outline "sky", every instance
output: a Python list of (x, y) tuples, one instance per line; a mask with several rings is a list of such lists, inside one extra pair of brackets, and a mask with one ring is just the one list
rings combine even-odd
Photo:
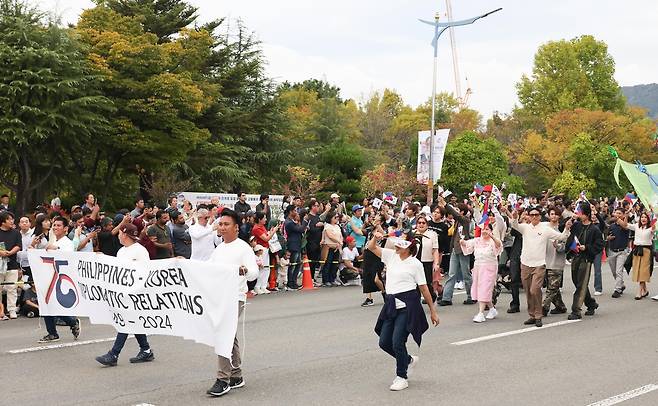
[[(278, 82), (287, 81), (296, 82), (311, 78), (323, 79), (341, 88), (342, 97), (362, 101), (375, 92), (388, 88), (399, 92), (406, 103), (414, 107), (428, 100), (432, 92), (433, 53), (431, 43), (433, 27), (418, 22), (418, 18), (432, 20), (437, 12), (445, 20), (446, 2), (422, 0), (339, 0), (325, 1), (293, 0), (190, 0), (199, 10), (200, 22), (228, 16), (232, 21), (239, 19), (261, 40), (269, 75)], [(616, 64), (616, 80), (623, 86), (658, 82), (658, 23), (658, 2), (650, 0), (615, 1), (605, 0), (452, 0), (453, 19), (471, 18), (502, 6), (503, 10), (473, 24), (455, 29), (461, 87), (473, 89), (468, 104), (487, 118), (495, 111), (508, 114), (518, 102), (515, 85), (523, 74), (531, 74), (534, 55), (540, 45), (552, 40), (568, 39), (587, 34), (607, 43)], [(447, 32), (440, 38), (437, 91), (455, 92), (455, 87), (450, 40)], [(82, 10), (94, 6), (90, 0), (31, 0), (43, 10), (56, 12), (66, 22), (74, 23)]]

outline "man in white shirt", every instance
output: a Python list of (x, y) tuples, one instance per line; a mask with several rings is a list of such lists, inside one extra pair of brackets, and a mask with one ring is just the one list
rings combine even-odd
[(561, 233), (546, 223), (541, 223), (541, 209), (537, 207), (530, 207), (527, 212), (531, 223), (519, 223), (517, 210), (512, 211), (511, 215), (512, 221), (510, 226), (522, 234), (521, 273), (522, 284), (526, 294), (529, 318), (523, 324), (542, 327), (543, 308), (542, 287), (544, 279), (546, 266), (546, 247), (549, 240), (565, 241), (570, 236), (571, 220), (567, 221), (564, 231)]
[(215, 247), (220, 241), (217, 235), (217, 232), (219, 228), (219, 224), (211, 224), (209, 220), (210, 214), (208, 210), (204, 208), (197, 210), (197, 220), (195, 224), (189, 227), (189, 234), (191, 238), (191, 255), (190, 259), (196, 260), (207, 261), (212, 254)]
[(361, 271), (356, 265), (356, 261), (359, 259), (360, 255), (356, 246), (356, 242), (355, 237), (349, 236), (345, 239), (347, 246), (342, 251), (341, 262), (339, 266), (339, 278), (340, 282), (334, 282), (334, 286), (340, 285), (342, 283), (346, 283), (357, 278)]
[[(238, 320), (242, 312), (247, 292), (247, 281), (254, 281), (258, 276), (259, 270), (254, 253), (249, 244), (238, 238), (240, 220), (236, 212), (225, 208), (221, 213), (219, 221), (219, 232), (223, 239), (223, 243), (219, 244), (211, 254), (209, 261), (224, 265), (229, 269), (239, 274)], [(221, 396), (233, 389), (244, 387), (245, 383), (242, 376), (240, 350), (238, 338), (236, 331), (231, 360), (218, 355), (218, 370), (216, 382), (206, 393), (213, 396)]]
[[(131, 223), (127, 223), (122, 225), (119, 231), (119, 240), (123, 247), (118, 250), (116, 258), (123, 261), (150, 261), (148, 250), (137, 242), (139, 238), (139, 233), (136, 226)], [(96, 361), (106, 366), (116, 366), (121, 351), (128, 337), (127, 333), (117, 333), (117, 337), (111, 350), (106, 354), (95, 358)], [(148, 362), (154, 360), (154, 354), (150, 347), (145, 334), (134, 334), (140, 348), (138, 354), (134, 357), (129, 359), (130, 363), (139, 363)]]
[(30, 219), (24, 216), (20, 218), (19, 223), (19, 230), (21, 234), (22, 242), (22, 249), (17, 255), (23, 275), (27, 275), (31, 278), (32, 277), (28, 259), (27, 255), (27, 251), (29, 247), (30, 247), (34, 237), (34, 228), (31, 227)]
[[(66, 252), (74, 252), (73, 242), (67, 237), (68, 225), (68, 221), (62, 217), (55, 217), (52, 222), (52, 232), (54, 237), (53, 241), (50, 241), (46, 248), (48, 250), (58, 250)], [(70, 327), (74, 340), (78, 339), (80, 332), (80, 320), (70, 316), (44, 316), (44, 320), (48, 334), (38, 341), (40, 343), (47, 343), (59, 341), (59, 336), (57, 332), (55, 318), (57, 317)]]

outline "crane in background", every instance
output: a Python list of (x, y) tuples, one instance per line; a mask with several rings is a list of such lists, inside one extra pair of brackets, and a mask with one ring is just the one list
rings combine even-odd
[[(461, 85), (461, 81), (456, 41), (454, 31), (454, 27), (449, 27), (449, 33), (452, 52), (453, 69), (455, 81), (455, 96), (459, 104), (460, 109), (467, 108), (472, 90), (469, 85), (468, 79), (466, 76), (466, 82), (467, 88), (465, 94), (462, 96)], [(452, 11), (451, 0), (446, 0), (446, 15), (449, 22), (453, 22), (453, 16)]]

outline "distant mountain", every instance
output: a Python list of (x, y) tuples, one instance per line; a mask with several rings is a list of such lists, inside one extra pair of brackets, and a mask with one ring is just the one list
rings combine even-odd
[(657, 82), (652, 84), (648, 84), (632, 86), (625, 86), (621, 88), (624, 95), (627, 99), (628, 104), (645, 108), (649, 110), (648, 114), (655, 119), (658, 119), (658, 86)]

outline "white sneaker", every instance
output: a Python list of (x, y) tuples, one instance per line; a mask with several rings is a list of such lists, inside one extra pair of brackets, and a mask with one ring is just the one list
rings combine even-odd
[(462, 281), (463, 282), (459, 282), (455, 283), (455, 289), (460, 290), (464, 290), (464, 282)]
[(391, 392), (392, 391), (399, 391), (408, 388), (408, 380), (397, 376), (396, 377), (390, 387)]
[(491, 308), (488, 312), (486, 316), (486, 319), (492, 320), (490, 319), (495, 319), (498, 314), (497, 310), (495, 308)]
[(266, 288), (262, 288), (262, 290), (261, 288), (262, 294), (270, 294), (271, 292)]
[(485, 322), (486, 320), (484, 313), (481, 313), (481, 312), (477, 314), (476, 315), (473, 319), (474, 322), (479, 323)]
[(656, 296), (651, 297), (652, 300), (658, 301), (658, 295), (654, 295)]
[(594, 296), (601, 296), (602, 294), (603, 293), (599, 291), (595, 291)]
[(17, 317), (17, 315), (15, 311), (10, 311), (9, 314), (9, 318), (12, 319), (16, 319)]
[(408, 366), (407, 374), (408, 378), (412, 375), (417, 364), (419, 360), (419, 356), (411, 355), (410, 354), (411, 360), (411, 361)]

